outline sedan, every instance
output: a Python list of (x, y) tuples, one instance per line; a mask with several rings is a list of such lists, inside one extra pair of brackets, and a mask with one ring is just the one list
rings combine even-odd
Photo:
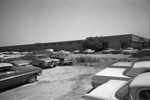
[(111, 68), (128, 68), (132, 66), (133, 62), (115, 62), (117, 63), (113, 63), (111, 66)]
[(136, 62), (131, 66), (133, 67), (123, 68), (106, 68), (93, 76), (92, 79), (92, 83), (91, 83), (94, 88), (102, 84), (107, 82), (108, 81), (112, 79), (123, 80), (128, 80), (132, 79), (136, 76), (142, 73), (146, 72), (150, 70), (150, 61), (138, 61), (140, 62)]
[(148, 49), (142, 49), (139, 51), (131, 53), (131, 56), (134, 57), (139, 57), (150, 56), (150, 48), (146, 48)]
[(102, 51), (102, 54), (107, 54), (111, 53), (116, 49), (111, 48), (107, 48), (107, 49)]
[(41, 68), (40, 68), (29, 66), (23, 67), (25, 66), (15, 66), (10, 63), (0, 63), (0, 89), (2, 89), (13, 86), (24, 83), (32, 83), (36, 81), (37, 81), (37, 77), (39, 74), (40, 76), (42, 72)]
[(147, 73), (143, 73), (137, 76), (132, 80), (131, 81), (117, 80), (111, 80), (106, 83), (103, 84), (92, 91), (84, 96), (84, 100), (150, 100), (150, 74), (148, 71)]
[(34, 55), (31, 55), (25, 56), (25, 59), (32, 60), (31, 64), (34, 66), (37, 66), (41, 68), (51, 67), (55, 67), (56, 66), (54, 60), (49, 57), (48, 55), (42, 54), (38, 54)]
[(130, 48), (126, 48), (125, 50), (122, 50), (122, 54), (130, 54), (136, 52), (138, 52), (138, 49), (135, 49), (131, 47), (128, 47)]
[(83, 51), (83, 53), (88, 54), (94, 53), (96, 51), (91, 49), (87, 49)]

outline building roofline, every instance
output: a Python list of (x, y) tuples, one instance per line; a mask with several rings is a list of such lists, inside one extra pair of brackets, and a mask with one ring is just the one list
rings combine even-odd
[[(68, 42), (81, 41), (86, 40), (84, 39), (80, 39), (78, 40), (71, 40), (63, 41), (49, 42), (40, 43), (40, 42), (29, 44), (24, 44), (20, 45), (22, 44), (18, 45), (14, 45), (6, 46), (0, 46), (3, 47), (11, 47), (22, 46), (26, 46), (38, 44), (43, 44), (56, 43)], [(99, 37), (105, 38), (109, 37), (113, 37), (126, 36), (137, 36), (142, 38), (147, 39), (147, 38), (133, 34), (123, 34), (119, 35), (115, 35), (105, 36), (101, 36)]]

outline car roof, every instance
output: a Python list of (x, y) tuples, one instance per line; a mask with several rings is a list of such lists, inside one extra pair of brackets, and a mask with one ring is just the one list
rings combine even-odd
[(131, 67), (133, 62), (115, 62), (117, 63), (113, 63), (111, 66), (111, 67), (116, 66), (121, 67), (119, 66), (123, 67), (123, 66), (127, 67)]
[(35, 55), (30, 55), (33, 56), (46, 56), (46, 54), (33, 54)]
[(133, 64), (133, 68), (150, 68), (150, 61), (138, 61), (140, 62), (136, 62)]
[[(92, 98), (90, 99), (95, 98), (94, 100), (100, 99), (103, 100), (101, 99), (105, 100), (103, 99), (107, 100), (110, 99), (111, 96), (115, 94), (113, 93), (117, 93), (115, 92), (121, 87), (125, 85), (128, 81), (120, 80), (109, 80), (109, 81), (101, 85), (96, 88), (91, 92), (87, 94), (85, 94), (86, 99), (87, 98)], [(109, 88), (109, 89), (106, 88), (110, 87)]]
[(150, 87), (150, 72), (148, 72), (140, 74), (134, 78), (130, 85), (131, 88), (142, 87)]
[(16, 61), (11, 61), (11, 63), (20, 64), (25, 63), (29, 63), (29, 61), (27, 60), (14, 60)]
[(14, 66), (12, 64), (8, 63), (0, 63), (0, 68), (10, 66)]

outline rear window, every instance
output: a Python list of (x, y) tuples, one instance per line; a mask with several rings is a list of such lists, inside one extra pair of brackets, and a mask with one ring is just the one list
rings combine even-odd
[(129, 90), (128, 89), (129, 83), (128, 83), (116, 92), (116, 97), (120, 100), (120, 99), (123, 100), (129, 100), (130, 96), (129, 95)]
[(139, 95), (139, 100), (150, 100), (150, 90), (142, 90)]

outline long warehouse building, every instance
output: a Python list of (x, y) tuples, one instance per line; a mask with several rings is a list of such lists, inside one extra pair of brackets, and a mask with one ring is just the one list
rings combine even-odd
[[(0, 51), (11, 51), (13, 50), (26, 51), (40, 50), (45, 49), (54, 49), (55, 51), (62, 50), (67, 50), (71, 51), (79, 49), (77, 50), (83, 50), (82, 43), (84, 40), (84, 39), (82, 40), (78, 40), (66, 41), (56, 42), (40, 43), (31, 44), (23, 45), (18, 45), (10, 46), (0, 47)], [(132, 47), (137, 48), (141, 48), (146, 47), (149, 43), (149, 39), (132, 34), (128, 34), (124, 35), (120, 35), (110, 36), (101, 37), (103, 42), (103, 49), (110, 48), (118, 49), (123, 48)]]

